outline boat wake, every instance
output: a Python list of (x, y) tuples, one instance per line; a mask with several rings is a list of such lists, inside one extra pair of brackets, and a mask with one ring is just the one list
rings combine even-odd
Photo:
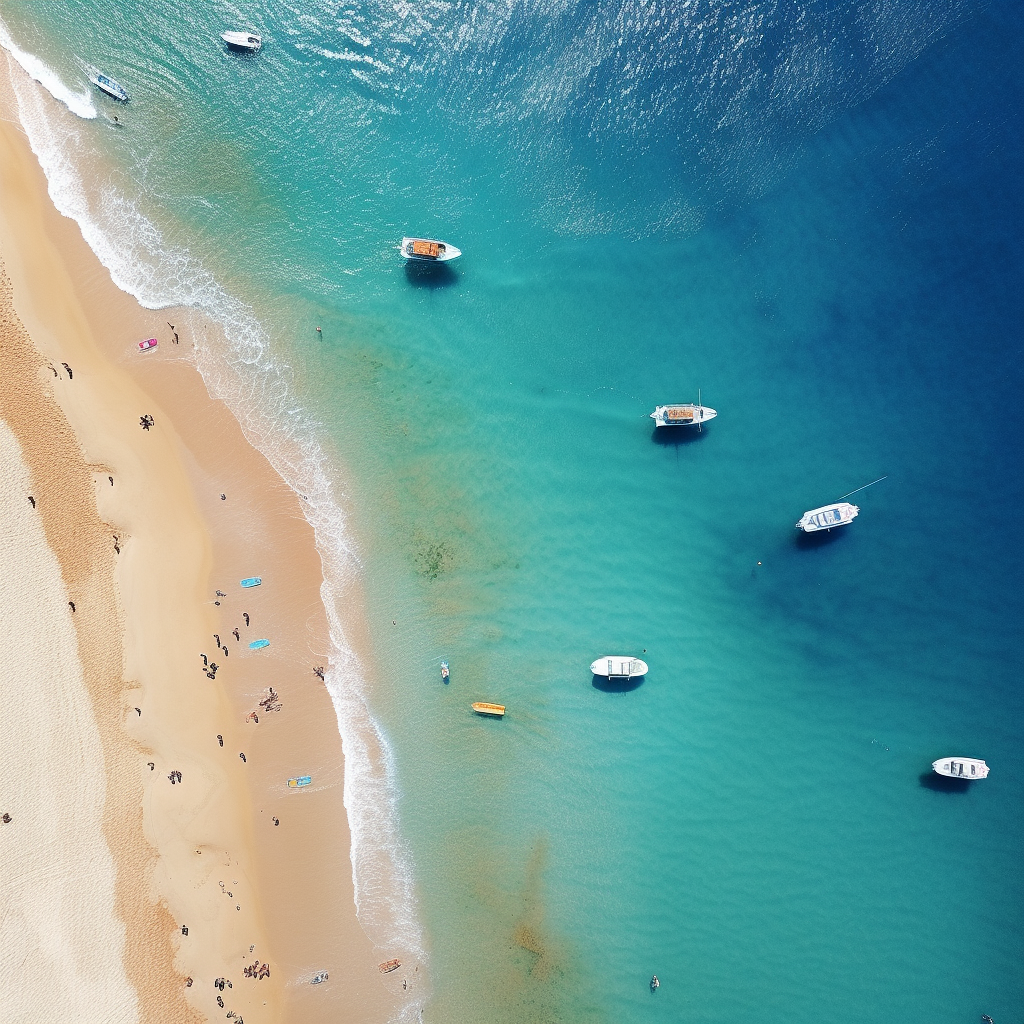
[(88, 90), (84, 88), (79, 93), (64, 84), (57, 72), (51, 68), (39, 57), (20, 48), (13, 40), (5, 23), (0, 18), (0, 47), (4, 48), (30, 77), (41, 85), (49, 94), (77, 116), (84, 119), (94, 119), (99, 115)]

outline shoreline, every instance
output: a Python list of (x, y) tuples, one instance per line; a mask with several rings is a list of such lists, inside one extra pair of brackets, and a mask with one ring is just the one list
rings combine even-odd
[[(312, 669), (326, 663), (330, 649), (321, 560), (297, 496), (252, 446), (223, 402), (210, 398), (194, 364), (179, 354), (189, 343), (190, 310), (148, 311), (115, 287), (74, 224), (51, 205), (44, 176), (16, 125), (0, 124), (0, 178), (6, 199), (0, 214), (0, 251), (13, 287), (13, 305), (31, 340), (15, 403), (29, 423), (14, 428), (34, 476), (71, 463), (78, 475), (78, 511), (90, 517), (91, 542), (106, 560), (91, 568), (119, 603), (123, 629), (115, 631), (108, 606), (103, 634), (76, 618), (80, 651), (105, 650), (107, 692), (102, 700), (89, 688), (104, 741), (108, 802), (121, 816), (105, 830), (117, 868), (117, 906), (128, 927), (125, 962), (140, 997), (140, 1020), (159, 1020), (176, 999), (175, 1019), (217, 1012), (214, 977), (233, 980), (226, 1004), (250, 1020), (362, 1021), (394, 1018), (401, 1001), (397, 978), (381, 979), (376, 964), (394, 953), (375, 950), (356, 919), (340, 734), (331, 697)], [(213, 661), (214, 633), (229, 649), (213, 682), (202, 672), (201, 652)], [(68, 547), (56, 551), (70, 590), (81, 527)], [(244, 979), (241, 969), (255, 960), (271, 965), (270, 980)], [(58, 415), (69, 424), (62, 451), (54, 451), (51, 431)], [(137, 339), (156, 335), (161, 347), (144, 356), (133, 350)], [(286, 779), (312, 773), (315, 784), (304, 791), (288, 790)], [(238, 579), (260, 574), (265, 583), (251, 592), (239, 591)], [(258, 712), (272, 685), (282, 711)], [(112, 653), (110, 633), (123, 634), (123, 661)], [(250, 653), (244, 641), (271, 638), (268, 650)], [(330, 981), (312, 988), (307, 981), (325, 969)], [(182, 345), (173, 347), (167, 321), (175, 322)], [(139, 416), (154, 416), (153, 430), (140, 430)], [(165, 777), (176, 769), (184, 774), (180, 788)], [(83, 457), (68, 458), (72, 443)]]

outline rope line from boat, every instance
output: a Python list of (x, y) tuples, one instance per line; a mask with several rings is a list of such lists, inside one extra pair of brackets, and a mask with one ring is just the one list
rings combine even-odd
[(886, 474), (869, 483), (857, 488), (840, 497), (840, 501), (856, 493), (888, 478)]
[(552, 393), (567, 395), (573, 397), (583, 397), (589, 399), (593, 398), (597, 392), (604, 391), (612, 391), (644, 406), (648, 404), (645, 400), (613, 386), (600, 386), (590, 391), (572, 391), (564, 389), (552, 389)]

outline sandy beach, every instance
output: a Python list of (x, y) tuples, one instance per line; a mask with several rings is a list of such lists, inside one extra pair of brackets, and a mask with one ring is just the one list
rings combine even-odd
[[(231, 1010), (246, 1021), (385, 1021), (398, 1009), (402, 976), (381, 976), (376, 965), (396, 953), (372, 947), (355, 915), (341, 741), (329, 695), (314, 669), (325, 664), (329, 648), (320, 559), (297, 497), (250, 444), (224, 404), (211, 399), (188, 357), (196, 321), (187, 310), (146, 311), (115, 287), (74, 224), (54, 211), (45, 181), (6, 97), (0, 138), (0, 254), (5, 270), (0, 327), (4, 555), (19, 571), (7, 573), (0, 596), (13, 624), (4, 667), (22, 682), (4, 724), (21, 742), (4, 740), (2, 802), (13, 820), (0, 828), (7, 871), (0, 980), (8, 1020), (183, 1021), (221, 1019)], [(288, 778), (310, 773), (315, 783), (303, 791), (288, 788)], [(156, 336), (160, 347), (142, 355), (136, 342)], [(246, 977), (253, 964), (269, 967), (269, 977)], [(257, 588), (242, 589), (241, 578), (260, 576)], [(352, 634), (366, 633), (355, 608)], [(248, 644), (265, 637), (271, 645), (251, 651)]]

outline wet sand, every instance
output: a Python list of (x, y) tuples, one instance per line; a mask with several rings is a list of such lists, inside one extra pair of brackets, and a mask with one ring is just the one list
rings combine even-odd
[[(298, 498), (248, 442), (224, 404), (211, 399), (188, 357), (197, 322), (187, 310), (147, 311), (115, 287), (72, 223), (52, 209), (41, 172), (8, 108), (0, 127), (0, 253), (10, 281), (0, 331), (0, 413), (17, 439), (40, 500), (40, 521), (75, 609), (71, 619), (106, 770), (103, 833), (115, 867), (114, 908), (124, 927), (124, 968), (144, 1022), (223, 1018), (229, 1008), (249, 1021), (385, 1021), (397, 1010), (401, 979), (380, 976), (376, 963), (396, 954), (373, 948), (355, 917), (348, 827), (343, 804), (343, 756), (333, 706), (314, 668), (327, 662), (328, 642), (320, 560)], [(258, 981), (242, 975), (256, 961), (270, 965), (270, 977)], [(288, 777), (312, 773), (314, 786), (289, 790)], [(141, 354), (136, 342), (156, 335), (157, 351)], [(262, 586), (243, 591), (239, 579), (262, 576)], [(352, 634), (366, 634), (358, 609), (353, 609)], [(277, 697), (270, 711), (259, 706), (272, 686)], [(266, 650), (249, 651), (249, 641), (270, 638)], [(220, 666), (211, 680), (201, 655)], [(330, 974), (323, 985), (308, 984), (320, 970)], [(218, 977), (232, 981), (223, 992), (213, 986)]]

